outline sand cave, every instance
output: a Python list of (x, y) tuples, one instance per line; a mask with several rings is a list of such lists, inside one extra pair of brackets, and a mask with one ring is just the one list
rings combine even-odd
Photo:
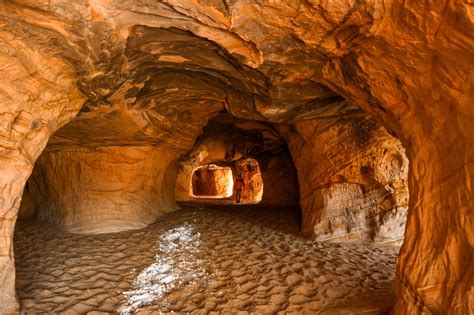
[[(174, 313), (209, 314), (474, 314), (474, 150), (474, 4), (469, 1), (336, 0), (332, 1), (121, 0), (2, 0), (0, 10), (0, 314), (125, 314)], [(236, 204), (239, 176), (245, 184)]]

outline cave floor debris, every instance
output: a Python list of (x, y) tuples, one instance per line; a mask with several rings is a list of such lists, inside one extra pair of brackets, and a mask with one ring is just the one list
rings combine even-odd
[(17, 287), (22, 313), (86, 313), (91, 311), (128, 313), (139, 312), (148, 313), (153, 311), (206, 313), (213, 312), (291, 313), (350, 314), (383, 314), (390, 311), (394, 302), (394, 290), (395, 262), (399, 247), (364, 244), (332, 244), (315, 242), (299, 235), (295, 216), (292, 210), (259, 206), (219, 207), (183, 205), (181, 210), (167, 214), (145, 229), (110, 234), (92, 235), (76, 235), (36, 223), (18, 222), (14, 239), (17, 274)]

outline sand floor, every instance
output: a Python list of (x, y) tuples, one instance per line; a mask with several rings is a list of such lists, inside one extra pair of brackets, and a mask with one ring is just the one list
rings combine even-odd
[(167, 214), (145, 229), (118, 233), (86, 236), (72, 234), (35, 223), (18, 222), (14, 241), (17, 271), (17, 287), (22, 313), (121, 313), (125, 314), (134, 312), (146, 314), (153, 312), (236, 313), (240, 311), (252, 313), (337, 314), (386, 314), (393, 306), (395, 261), (399, 248), (364, 244), (333, 244), (319, 243), (299, 236), (294, 213), (289, 210), (246, 206), (218, 208), (185, 205), (182, 210)]

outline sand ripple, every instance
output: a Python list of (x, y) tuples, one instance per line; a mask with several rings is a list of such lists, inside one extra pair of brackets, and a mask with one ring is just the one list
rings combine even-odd
[(87, 236), (72, 234), (38, 224), (19, 222), (15, 232), (15, 252), (17, 264), (17, 285), (22, 313), (89, 313), (176, 312), (208, 313), (215, 312), (235, 313), (239, 312), (268, 313), (348, 314), (353, 313), (375, 314), (389, 312), (393, 305), (393, 284), (398, 248), (358, 244), (330, 244), (318, 243), (298, 235), (295, 217), (291, 210), (260, 207), (235, 207), (215, 208), (184, 205), (183, 210), (166, 215), (145, 229), (111, 234)]

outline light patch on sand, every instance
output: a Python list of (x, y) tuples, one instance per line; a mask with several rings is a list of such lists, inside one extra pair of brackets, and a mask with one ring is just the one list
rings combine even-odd
[(193, 286), (198, 278), (202, 282), (203, 278), (207, 277), (207, 272), (204, 267), (204, 263), (200, 256), (200, 233), (194, 232), (192, 224), (185, 223), (180, 226), (169, 230), (157, 240), (158, 253), (155, 257), (156, 262), (145, 268), (137, 277), (133, 283), (131, 290), (122, 293), (126, 298), (126, 304), (120, 308), (120, 314), (129, 314), (144, 306), (149, 305), (162, 298), (167, 294), (180, 289), (184, 286)]

